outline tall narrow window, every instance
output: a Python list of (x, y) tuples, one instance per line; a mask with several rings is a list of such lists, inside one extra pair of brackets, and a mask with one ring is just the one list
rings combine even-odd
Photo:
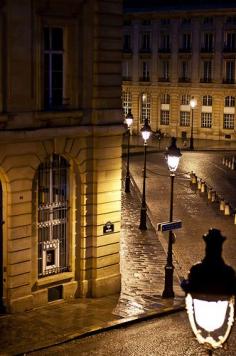
[(64, 67), (63, 58), (63, 29), (56, 27), (45, 27), (44, 30), (44, 105), (45, 109), (61, 109), (63, 105), (63, 65)]
[(142, 64), (142, 79), (140, 79), (144, 81), (148, 81), (150, 80), (149, 67), (149, 63), (145, 61), (143, 61)]
[(187, 51), (191, 50), (191, 34), (189, 33), (186, 33), (182, 34), (182, 49), (183, 51)]
[(226, 129), (234, 129), (234, 114), (224, 114), (223, 123), (223, 128)]
[(201, 115), (201, 127), (204, 128), (211, 128), (212, 126), (212, 113), (210, 113), (202, 112)]
[(162, 32), (160, 38), (160, 46), (159, 51), (164, 52), (166, 52), (170, 50), (170, 37), (168, 33), (166, 33)]
[(203, 72), (201, 81), (204, 82), (211, 82), (212, 80), (212, 61), (210, 60), (204, 60), (202, 64), (203, 68), (202, 67), (202, 72)]
[(127, 115), (129, 111), (129, 108), (131, 111), (132, 107), (132, 96), (130, 92), (128, 91), (124, 91), (122, 94), (122, 99), (123, 109), (124, 115)]
[(224, 45), (224, 49), (227, 51), (235, 51), (236, 49), (236, 32), (233, 32), (229, 31), (231, 32), (226, 32), (225, 35), (224, 42), (225, 40)]
[(227, 83), (234, 83), (235, 79), (235, 61), (233, 60), (226, 60), (225, 63), (225, 76), (224, 81)]
[(150, 123), (150, 114), (151, 102), (150, 95), (146, 93), (143, 93), (141, 96), (141, 122), (143, 123), (147, 118)]
[(231, 96), (227, 96), (226, 98), (225, 96), (225, 101), (224, 106), (227, 107), (234, 107), (235, 105), (235, 97)]
[(190, 95), (185, 94), (187, 95), (182, 95), (181, 100), (181, 104), (184, 105), (189, 105), (190, 103)]
[(213, 33), (209, 32), (204, 32), (203, 37), (202, 50), (206, 52), (211, 52), (213, 50), (214, 44), (214, 40)]
[(162, 60), (161, 63), (161, 76), (160, 80), (167, 81), (169, 81), (169, 61), (167, 60)]
[(186, 127), (190, 126), (190, 112), (188, 111), (180, 111), (180, 126), (182, 126)]
[(38, 186), (38, 274), (39, 278), (50, 275), (64, 272), (69, 270), (68, 245), (67, 227), (68, 203), (68, 162), (63, 158), (54, 154), (46, 161), (39, 166), (37, 178)]
[(169, 125), (169, 122), (170, 114), (169, 110), (161, 110), (160, 115), (160, 124), (163, 125)]
[(142, 31), (141, 38), (141, 51), (146, 52), (150, 52), (151, 50), (151, 33), (148, 31), (144, 31), (143, 33)]
[(202, 97), (202, 105), (205, 106), (212, 106), (212, 96), (208, 95), (206, 95)]
[(125, 35), (124, 33), (123, 44), (123, 51), (126, 52), (130, 52), (131, 50), (131, 35), (126, 33)]
[(161, 104), (170, 104), (170, 95), (166, 93), (164, 94), (162, 94), (161, 99)]
[(180, 67), (180, 73), (179, 80), (185, 82), (190, 80), (189, 75), (189, 61), (187, 60), (183, 60), (182, 62), (181, 60)]

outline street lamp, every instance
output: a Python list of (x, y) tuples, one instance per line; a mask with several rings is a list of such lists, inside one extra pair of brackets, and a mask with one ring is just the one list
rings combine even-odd
[(130, 128), (133, 122), (133, 116), (131, 112), (131, 109), (129, 109), (127, 114), (125, 118), (125, 122), (128, 128), (128, 137), (127, 154), (127, 167), (126, 171), (125, 186), (125, 192), (128, 193), (130, 192), (130, 176), (129, 167), (130, 149)]
[[(170, 206), (170, 222), (174, 221), (173, 220), (173, 192), (174, 184), (175, 172), (178, 166), (180, 158), (182, 155), (179, 148), (177, 148), (176, 143), (176, 138), (172, 136), (171, 144), (168, 148), (166, 155), (167, 162), (170, 173), (171, 183)], [(174, 269), (172, 257), (172, 247), (174, 240), (174, 235), (171, 229), (169, 232), (168, 246), (167, 259), (167, 263), (165, 267), (165, 285), (164, 290), (162, 296), (164, 298), (174, 298), (173, 283), (173, 275)]]
[(151, 128), (148, 123), (148, 119), (145, 119), (145, 121), (144, 125), (141, 129), (140, 131), (143, 139), (144, 141), (144, 159), (143, 178), (143, 183), (142, 202), (140, 216), (140, 222), (139, 229), (142, 230), (147, 230), (146, 221), (146, 210), (147, 212), (146, 203), (146, 191), (145, 193), (146, 187), (146, 161), (147, 143), (148, 139), (149, 139), (152, 132)]
[(234, 320), (234, 311), (236, 288), (236, 277), (235, 272), (232, 267), (226, 265), (221, 255), (222, 251), (222, 244), (226, 238), (222, 236), (220, 231), (216, 229), (210, 229), (208, 233), (203, 236), (206, 246), (206, 254), (203, 260), (191, 267), (188, 277), (188, 279), (182, 281), (181, 286), (186, 294), (186, 307), (191, 327), (199, 343), (203, 345), (208, 351), (208, 355), (213, 355), (214, 350), (221, 347), (229, 336)]
[(193, 96), (190, 101), (191, 113), (191, 129), (190, 144), (190, 150), (194, 150), (193, 137), (193, 113), (195, 106), (196, 108), (197, 102), (196, 100)]

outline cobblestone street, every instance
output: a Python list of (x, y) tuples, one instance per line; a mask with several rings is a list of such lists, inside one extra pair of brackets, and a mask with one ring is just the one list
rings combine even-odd
[(121, 316), (127, 316), (140, 314), (146, 311), (158, 308), (163, 308), (168, 305), (179, 304), (184, 294), (179, 285), (179, 281), (175, 275), (174, 280), (174, 289), (176, 296), (174, 301), (170, 300), (163, 302), (161, 297), (164, 287), (164, 270), (166, 262), (166, 255), (162, 246), (157, 236), (155, 231), (148, 220), (148, 231), (140, 231), (138, 227), (139, 225), (141, 203), (134, 189), (129, 193), (122, 193), (122, 213), (121, 252), (121, 263), (122, 285), (120, 300), (117, 307), (114, 312)]

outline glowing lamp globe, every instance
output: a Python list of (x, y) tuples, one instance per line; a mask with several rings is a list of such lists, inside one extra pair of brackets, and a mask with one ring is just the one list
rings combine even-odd
[(145, 119), (145, 121), (144, 125), (141, 129), (140, 131), (143, 139), (146, 144), (147, 141), (150, 137), (152, 133), (152, 131), (150, 125), (148, 123), (148, 119)]
[(180, 159), (182, 155), (179, 148), (177, 148), (176, 143), (176, 138), (174, 137), (173, 136), (171, 140), (171, 144), (168, 148), (165, 154), (166, 160), (167, 160), (168, 168), (170, 172), (175, 172), (178, 167)]
[(133, 121), (133, 116), (130, 109), (129, 110), (125, 118), (125, 122), (128, 127), (129, 129), (131, 125), (132, 125)]
[(236, 278), (235, 271), (230, 266), (226, 265), (221, 255), (222, 249), (222, 245), (225, 239), (217, 229), (210, 229), (208, 234), (204, 235), (203, 238), (206, 244), (206, 255), (202, 262), (198, 263), (191, 268), (188, 278), (181, 283), (182, 288), (186, 293), (186, 307), (190, 323), (192, 330), (200, 344), (204, 345), (207, 349), (212, 350), (216, 349), (222, 346), (229, 336), (234, 322), (234, 308), (236, 288)]
[(196, 106), (197, 104), (197, 103), (196, 99), (193, 97), (192, 97), (190, 101), (190, 105), (193, 110)]

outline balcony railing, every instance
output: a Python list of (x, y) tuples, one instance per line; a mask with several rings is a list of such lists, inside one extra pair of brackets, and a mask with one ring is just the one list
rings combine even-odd
[(187, 83), (191, 82), (191, 79), (186, 77), (180, 77), (178, 81), (181, 83)]
[(235, 46), (231, 46), (225, 45), (223, 49), (223, 52), (226, 53), (235, 53), (236, 51), (236, 47)]
[(231, 78), (224, 78), (223, 80), (223, 84), (235, 84), (235, 80)]
[(206, 77), (204, 77), (200, 79), (200, 82), (203, 83), (212, 83), (212, 78)]
[(170, 78), (168, 77), (159, 77), (158, 80), (160, 82), (169, 82), (170, 80)]
[(158, 52), (161, 53), (170, 53), (171, 52), (171, 48), (169, 47), (162, 47), (158, 49)]
[(179, 53), (191, 53), (192, 52), (192, 48), (190, 47), (182, 47), (184, 48), (179, 48)]
[(141, 77), (140, 76), (139, 81), (144, 82), (150, 82), (150, 77)]
[(213, 53), (214, 52), (214, 48), (209, 46), (205, 46), (201, 48), (201, 53)]

